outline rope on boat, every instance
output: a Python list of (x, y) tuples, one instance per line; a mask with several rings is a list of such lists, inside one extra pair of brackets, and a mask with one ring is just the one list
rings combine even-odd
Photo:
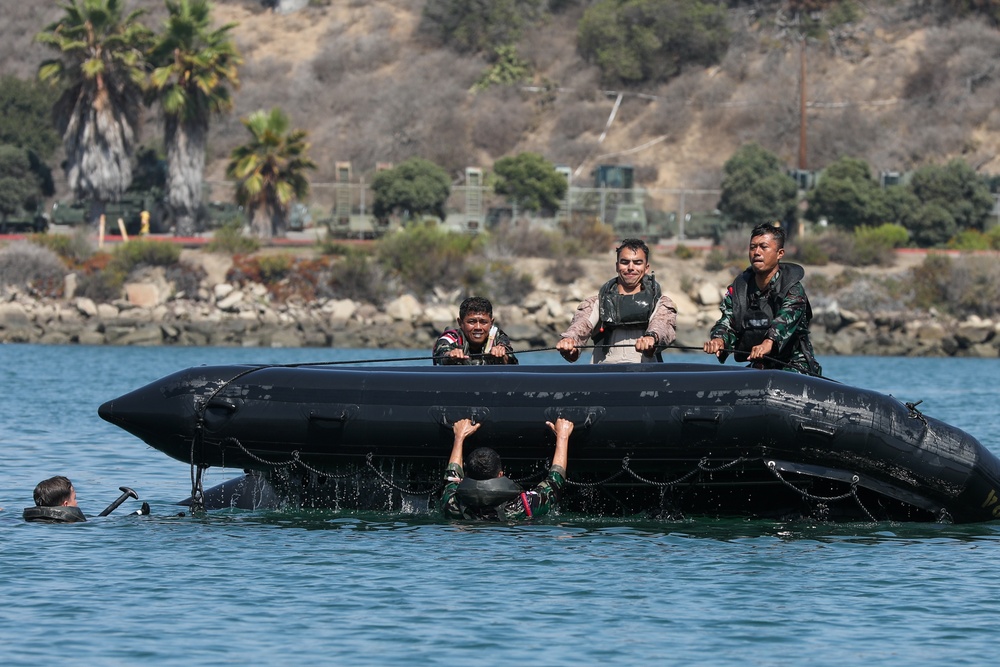
[(926, 418), (917, 407), (924, 400), (920, 400), (915, 402), (908, 402), (904, 403), (905, 407), (910, 411), (909, 418), (912, 419), (917, 419), (921, 421), (926, 429), (928, 425)]
[(383, 473), (372, 465), (373, 453), (369, 452), (366, 457), (366, 464), (380, 481), (388, 487), (405, 494), (419, 496), (424, 495), (428, 496), (436, 492), (440, 492), (444, 487), (443, 482), (425, 491), (414, 491), (403, 488), (390, 479), (385, 477)]
[(824, 503), (829, 502), (833, 502), (853, 498), (858, 506), (869, 518), (873, 523), (877, 523), (877, 520), (861, 501), (857, 493), (858, 485), (860, 481), (860, 477), (856, 474), (852, 476), (850, 490), (846, 493), (836, 496), (825, 497), (811, 494), (788, 481), (782, 476), (774, 461), (767, 461), (766, 466), (781, 483), (800, 494), (804, 498)]
[[(699, 473), (712, 473), (719, 472), (756, 459), (741, 456), (717, 466), (709, 466), (708, 458), (702, 458), (693, 469), (670, 481), (661, 482), (644, 477), (631, 468), (629, 456), (625, 456), (622, 460), (620, 469), (605, 479), (595, 482), (578, 482), (567, 478), (566, 485), (581, 488), (597, 488), (614, 480), (626, 473), (639, 482), (665, 490), (687, 481)], [(292, 451), (290, 460), (282, 461), (270, 461), (251, 452), (236, 437), (228, 437), (220, 442), (220, 446), (233, 444), (255, 462), (274, 468), (283, 468), (298, 466), (320, 477), (331, 479), (342, 479), (356, 476), (361, 470), (340, 474), (336, 474), (318, 469), (302, 461), (299, 450)], [(852, 498), (857, 505), (873, 523), (878, 521), (862, 502), (857, 493), (860, 477), (853, 474), (849, 492), (834, 496), (821, 496), (810, 493), (794, 485), (782, 476), (774, 461), (764, 461), (765, 467), (784, 485), (806, 499), (826, 504)], [(428, 496), (441, 492), (445, 485), (441, 483), (424, 490), (413, 490), (397, 484), (374, 465), (374, 452), (369, 452), (365, 458), (365, 465), (384, 486), (403, 494), (414, 496)], [(513, 480), (519, 483), (540, 476), (536, 473), (527, 477)], [(198, 465), (198, 483), (205, 468)], [(192, 498), (203, 500), (203, 494), (196, 496)]]

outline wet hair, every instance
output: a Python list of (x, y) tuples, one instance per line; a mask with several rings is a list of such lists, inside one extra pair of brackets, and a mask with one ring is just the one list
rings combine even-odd
[(459, 318), (464, 319), (470, 313), (486, 313), (492, 320), (493, 314), (493, 308), (492, 304), (488, 299), (481, 297), (468, 297), (461, 303), (459, 311)]
[(759, 236), (766, 235), (772, 236), (779, 249), (784, 247), (786, 235), (784, 229), (778, 225), (773, 223), (760, 223), (752, 229), (750, 238), (752, 239)]
[(44, 480), (35, 487), (33, 494), (35, 505), (41, 507), (54, 507), (61, 506), (63, 502), (68, 501), (71, 496), (73, 487), (71, 482), (66, 476), (57, 476)]
[(619, 257), (623, 249), (629, 249), (637, 252), (640, 250), (644, 252), (647, 262), (649, 261), (650, 255), (649, 249), (646, 243), (640, 239), (629, 238), (627, 239), (623, 239), (620, 245), (616, 249), (616, 262)]
[(487, 447), (481, 447), (472, 451), (466, 459), (464, 468), (467, 476), (472, 479), (477, 480), (486, 480), (498, 477), (502, 471), (502, 466), (499, 454), (491, 448)]

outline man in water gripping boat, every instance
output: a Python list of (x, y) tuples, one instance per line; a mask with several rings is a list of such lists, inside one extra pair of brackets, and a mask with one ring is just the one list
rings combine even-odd
[(480, 428), (481, 424), (474, 424), (468, 419), (459, 420), (453, 425), (454, 437), (453, 447), (445, 475), (446, 485), (442, 494), (441, 505), (443, 514), (449, 519), (476, 519), (514, 521), (534, 518), (546, 514), (557, 504), (559, 492), (565, 482), (569, 437), (573, 430), (573, 422), (559, 417), (555, 423), (545, 422), (556, 436), (556, 446), (550, 469), (545, 479), (529, 491), (525, 491), (515, 482), (504, 476), (499, 455), (491, 448), (483, 447), (475, 449), (463, 464), (464, 440)]
[(56, 476), (39, 482), (36, 486), (32, 495), (36, 506), (32, 508), (25, 508), (23, 517), (27, 521), (33, 521), (49, 523), (69, 523), (86, 521), (86, 518), (77, 505), (76, 492), (70, 480), (64, 476)]
[(449, 329), (443, 332), (436, 342), (433, 351), (433, 364), (497, 365), (508, 364), (518, 364), (509, 337), (494, 324), (492, 303), (483, 297), (471, 297), (464, 300), (460, 306), (457, 329)]
[(797, 264), (779, 263), (784, 255), (785, 232), (780, 227), (765, 223), (756, 226), (751, 232), (749, 251), (750, 266), (729, 286), (721, 307), (722, 315), (711, 330), (710, 338), (703, 346), (704, 352), (716, 355), (721, 364), (728, 356), (727, 349), (734, 349), (736, 362), (750, 361), (754, 368), (788, 370), (820, 377), (823, 370), (815, 358), (808, 328), (813, 313), (801, 281), (805, 271)]
[(589, 338), (595, 344), (591, 363), (641, 363), (661, 361), (660, 351), (675, 340), (676, 306), (670, 298), (662, 294), (660, 287), (649, 270), (649, 250), (645, 242), (638, 239), (625, 239), (616, 250), (616, 277), (603, 285), (598, 294), (581, 302), (569, 327), (561, 336), (556, 348), (567, 361), (574, 362), (580, 357), (580, 348)]

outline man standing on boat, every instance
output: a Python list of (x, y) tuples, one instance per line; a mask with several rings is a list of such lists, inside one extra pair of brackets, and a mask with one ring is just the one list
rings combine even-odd
[(556, 348), (567, 361), (576, 362), (580, 355), (580, 348), (590, 339), (595, 344), (592, 363), (633, 363), (663, 361), (659, 352), (675, 340), (676, 307), (673, 301), (664, 294), (649, 269), (649, 249), (644, 241), (637, 239), (625, 239), (616, 250), (616, 277), (603, 285), (598, 294), (582, 301), (568, 329), (562, 333)]
[(457, 329), (449, 329), (443, 332), (436, 342), (433, 351), (433, 361), (435, 365), (442, 364), (489, 365), (518, 364), (509, 337), (494, 324), (493, 309), (490, 300), (480, 297), (471, 297), (464, 300), (460, 306)]
[(734, 349), (737, 362), (751, 361), (752, 367), (766, 369), (783, 369), (816, 376), (822, 375), (822, 368), (816, 360), (809, 335), (808, 326), (812, 316), (811, 308), (801, 280), (804, 276), (804, 269), (797, 264), (779, 263), (784, 255), (785, 232), (781, 227), (765, 223), (752, 229), (749, 250), (750, 266), (729, 286), (721, 307), (722, 315), (711, 330), (710, 339), (702, 347), (707, 354), (715, 354), (721, 363), (727, 359), (729, 349)]
[(451, 519), (480, 519), (506, 521), (516, 521), (539, 517), (549, 512), (558, 503), (558, 495), (565, 481), (568, 456), (568, 442), (574, 426), (571, 421), (559, 417), (555, 423), (545, 422), (556, 436), (556, 447), (548, 474), (545, 479), (529, 491), (525, 491), (515, 482), (504, 476), (500, 456), (495, 450), (487, 447), (476, 448), (464, 461), (463, 450), (465, 439), (477, 431), (482, 424), (474, 424), (468, 419), (459, 420), (453, 425), (454, 438), (453, 447), (445, 475), (446, 484), (441, 498), (441, 508), (444, 515)]

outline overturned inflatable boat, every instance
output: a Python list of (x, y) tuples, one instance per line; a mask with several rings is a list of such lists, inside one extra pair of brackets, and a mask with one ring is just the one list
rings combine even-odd
[[(563, 416), (576, 424), (570, 443), (568, 481), (560, 506), (566, 511), (605, 515), (811, 517), (843, 521), (987, 521), (1000, 517), (1000, 461), (971, 435), (921, 413), (916, 406), (879, 393), (792, 373), (696, 364), (646, 364), (605, 366), (421, 367), (334, 367), (319, 365), (194, 367), (166, 377), (101, 405), (99, 415), (164, 453), (193, 466), (193, 501), (210, 507), (277, 505), (394, 511), (435, 507), (456, 421), (467, 417), (484, 424), (466, 446), (490, 445), (500, 452), (507, 475), (530, 486), (546, 473), (553, 439), (544, 422)], [(248, 476), (205, 493), (201, 488), (201, 471), (212, 466), (244, 469)]]

